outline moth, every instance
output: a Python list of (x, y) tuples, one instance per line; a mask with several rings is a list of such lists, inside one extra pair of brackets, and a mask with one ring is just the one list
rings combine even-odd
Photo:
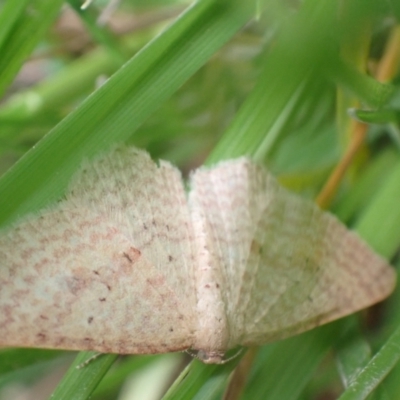
[(329, 213), (321, 211), (316, 205), (281, 187), (266, 169), (247, 158), (224, 161), (211, 168), (200, 168), (191, 175), (188, 196), (185, 190), (180, 172), (168, 162), (155, 163), (146, 152), (133, 148), (119, 147), (83, 166), (73, 179), (64, 199), (53, 206), (25, 218), (0, 233), (0, 346), (12, 346), (94, 351), (124, 354), (161, 353), (188, 350), (198, 352), (198, 356), (204, 363), (222, 363), (227, 351), (238, 346), (254, 346), (291, 336), (352, 313), (380, 301), (390, 294), (395, 284), (395, 273), (385, 260), (370, 249), (367, 244)]

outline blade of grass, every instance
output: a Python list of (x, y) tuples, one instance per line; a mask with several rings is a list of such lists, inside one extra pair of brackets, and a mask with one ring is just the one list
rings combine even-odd
[(206, 365), (197, 360), (193, 360), (173, 384), (163, 398), (163, 400), (179, 400), (194, 399), (198, 400), (207, 399), (214, 399), (216, 395), (221, 394), (232, 371), (240, 360), (240, 357), (238, 357), (226, 364), (218, 366), (214, 365)]
[(371, 358), (371, 348), (369, 344), (362, 336), (359, 327), (353, 318), (350, 322), (354, 322), (347, 333), (343, 336), (337, 351), (336, 357), (338, 362), (338, 369), (345, 386), (346, 388), (358, 374), (362, 368)]
[[(253, 91), (248, 97), (223, 137), (214, 150), (208, 160), (209, 163), (214, 163), (229, 154), (229, 157), (236, 157), (244, 154), (251, 155), (257, 159), (261, 160), (270, 152), (280, 134), (282, 128), (290, 117), (291, 110), (301, 98), (301, 94), (307, 86), (307, 81), (312, 74), (321, 75), (320, 65), (323, 65), (321, 57), (326, 57), (326, 52), (321, 50), (327, 47), (333, 33), (329, 29), (333, 24), (333, 19), (335, 3), (330, 0), (324, 3), (324, 8), (319, 4), (311, 10), (306, 8), (302, 9), (282, 26), (282, 36), (276, 46), (269, 55)], [(292, 68), (295, 62), (297, 68)], [(296, 41), (292, 41), (295, 35)]]
[[(346, 389), (359, 374), (367, 363), (371, 360), (371, 346), (363, 336), (358, 326), (354, 324), (349, 330), (348, 332), (338, 345), (336, 356), (338, 367), (344, 385)], [(374, 392), (370, 398), (370, 400), (378, 399), (383, 400), (388, 400), (386, 392), (382, 384), (378, 391)]]
[(400, 164), (398, 161), (390, 173), (385, 183), (379, 192), (375, 196), (355, 227), (358, 233), (379, 253), (389, 259), (393, 257), (398, 248), (400, 241), (400, 225), (398, 222), (400, 219), (400, 209), (398, 206), (398, 200), (400, 197)]
[(383, 186), (389, 171), (393, 170), (399, 161), (399, 153), (390, 147), (376, 156), (371, 161), (361, 172), (357, 180), (354, 184), (341, 200), (334, 207), (335, 214), (343, 221), (347, 222), (352, 218), (357, 217), (368, 205), (368, 204), (377, 192), (380, 192), (380, 188)]
[(25, 354), (21, 354), (21, 361), (19, 364), (19, 368), (11, 369), (1, 374), (0, 379), (0, 399), (7, 399), (11, 397), (4, 394), (10, 391), (8, 390), (13, 387), (24, 387), (34, 386), (39, 381), (55, 371), (65, 370), (65, 366), (71, 361), (71, 357), (67, 353), (63, 356), (57, 356), (56, 352), (51, 358), (46, 359), (41, 357), (34, 359), (30, 359), (29, 350), (26, 358), (29, 362), (24, 361)]
[(383, 380), (398, 362), (400, 359), (400, 328), (398, 328), (380, 350), (365, 367), (357, 377), (352, 382), (345, 392), (340, 396), (339, 400), (365, 400), (369, 395)]
[[(102, 74), (107, 76), (113, 73), (121, 66), (121, 62), (115, 59), (108, 51), (103, 48), (98, 48), (75, 60), (55, 74), (36, 85), (18, 93), (7, 100), (0, 109), (0, 123), (14, 122), (19, 123), (31, 123), (39, 118), (41, 113), (66, 105), (72, 100), (75, 100), (94, 89), (97, 76)], [(150, 38), (150, 32), (143, 32), (138, 39), (136, 35), (126, 38), (123, 42), (133, 56)], [(1, 138), (11, 134), (6, 131), (0, 133)]]
[(149, 115), (196, 71), (220, 47), (253, 15), (252, 3), (248, 3), (244, 6), (239, 2), (217, 2), (210, 0), (205, 0), (196, 3), (182, 15), (179, 19), (141, 51), (77, 109), (61, 122), (12, 168), (0, 179), (0, 224), (29, 211), (33, 211), (53, 201), (62, 194), (72, 174), (81, 163), (84, 157), (88, 157), (108, 148), (114, 143), (126, 140)]
[(95, 359), (90, 361), (89, 365), (84, 365), (84, 363), (96, 353), (90, 352), (83, 352), (78, 354), (78, 355), (61, 382), (53, 393), (50, 398), (52, 400), (83, 400), (89, 398), (92, 393), (105, 374), (111, 366), (117, 357), (117, 355), (100, 355)]
[(285, 400), (298, 399), (303, 390), (311, 378), (313, 373), (329, 350), (332, 343), (339, 339), (342, 331), (346, 329), (347, 321), (339, 321), (285, 340), (265, 346), (261, 350), (252, 375), (245, 392), (243, 398), (276, 400), (285, 399)]
[(386, 103), (395, 91), (395, 88), (389, 84), (379, 82), (375, 79), (354, 69), (350, 66), (341, 61), (337, 60), (335, 67), (328, 70), (333, 80), (346, 89), (354, 93), (357, 97), (371, 106), (380, 107)]
[(93, 7), (86, 8), (84, 11), (81, 7), (82, 3), (81, 0), (68, 0), (69, 4), (80, 17), (84, 23), (91, 35), (96, 41), (104, 46), (111, 54), (117, 60), (121, 63), (125, 62), (129, 57), (129, 53), (127, 50), (114, 34), (105, 26), (100, 26), (97, 22), (98, 13), (95, 13)]
[[(400, 230), (396, 228), (400, 215), (396, 200), (399, 195), (400, 165), (398, 161), (383, 184), (380, 190), (370, 203), (356, 225), (356, 230), (369, 244), (374, 249), (390, 260), (397, 250), (400, 242)], [(340, 398), (342, 400), (358, 400), (366, 398), (373, 391), (396, 364), (400, 358), (399, 344), (400, 336), (400, 329), (397, 329), (376, 355), (367, 363), (358, 357), (360, 347), (360, 343), (352, 349), (348, 350), (347, 359), (342, 359), (343, 364), (342, 371), (345, 375), (344, 380), (351, 383)], [(358, 358), (355, 364), (349, 362), (349, 358)], [(370, 346), (364, 342), (364, 346)], [(363, 368), (359, 375), (358, 371)]]
[[(18, 19), (16, 13), (12, 16), (15, 18), (12, 29), (8, 28), (8, 34), (5, 38), (0, 49), (1, 54), (0, 63), (0, 95), (4, 92), (8, 86), (12, 81), (25, 60), (37, 45), (49, 28), (58, 14), (63, 3), (63, 0), (34, 0), (26, 2), (24, 10), (19, 9)], [(8, 16), (3, 14), (0, 18), (0, 22)], [(8, 7), (3, 11), (9, 11)], [(16, 2), (7, 2), (11, 4)]]
[(14, 25), (23, 12), (24, 9), (29, 2), (29, 0), (20, 0), (22, 1), (13, 2), (9, 1), (4, 3), (4, 1), (0, 13), (0, 49), (4, 46), (7, 39)]
[[(171, 368), (173, 372), (181, 363), (181, 354), (168, 354), (169, 355), (131, 356), (125, 357), (113, 365), (113, 367), (100, 382), (92, 396), (93, 399), (110, 399), (115, 397), (126, 380), (133, 376), (135, 380), (142, 380), (141, 377), (143, 370), (152, 371), (155, 367), (157, 370), (161, 364), (167, 371), (167, 375), (171, 375)], [(165, 391), (165, 382), (161, 382), (163, 388)], [(157, 388), (160, 386), (160, 382), (157, 382)]]

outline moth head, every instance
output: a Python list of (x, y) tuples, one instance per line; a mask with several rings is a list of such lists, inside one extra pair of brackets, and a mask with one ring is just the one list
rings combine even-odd
[(226, 362), (225, 358), (224, 360), (225, 353), (220, 351), (211, 351), (199, 350), (195, 356), (195, 357), (201, 361), (206, 364), (222, 364)]
[(228, 358), (226, 353), (222, 351), (215, 351), (197, 350), (193, 351), (188, 350), (187, 352), (193, 357), (198, 359), (206, 364), (224, 364), (234, 359), (241, 353), (243, 349), (241, 346), (235, 349), (235, 350), (232, 356), (232, 352), (233, 350), (228, 352)]

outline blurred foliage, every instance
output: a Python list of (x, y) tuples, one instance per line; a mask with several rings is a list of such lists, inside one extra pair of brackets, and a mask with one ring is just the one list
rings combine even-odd
[[(121, 141), (147, 149), (156, 158), (169, 159), (186, 173), (199, 165), (245, 154), (267, 165), (284, 185), (313, 199), (340, 162), (353, 140), (355, 119), (370, 124), (349, 168), (332, 197), (332, 210), (345, 222), (353, 227), (381, 254), (395, 263), (400, 241), (399, 79), (400, 38), (399, 31), (400, 9), (397, 0), (301, 0), (201, 0), (197, 2), (162, 0), (93, 1), (87, 10), (80, 10), (80, 1), (33, 0), (0, 2), (0, 89), (2, 96), (0, 115), (0, 221), (4, 225), (61, 197), (79, 163)], [(399, 311), (399, 290), (387, 302), (361, 315), (351, 317), (283, 341), (263, 346), (255, 357), (241, 398), (248, 399), (346, 399), (396, 399), (400, 390), (400, 369), (396, 364), (400, 356)], [(220, 399), (239, 358), (223, 366), (206, 366), (181, 354), (124, 357), (102, 356), (80, 369), (75, 368), (91, 355), (82, 352), (67, 371), (71, 353), (24, 349), (7, 349), (0, 352), (0, 399), (18, 398), (23, 393), (26, 399), (46, 399), (54, 389), (53, 399), (157, 399)]]

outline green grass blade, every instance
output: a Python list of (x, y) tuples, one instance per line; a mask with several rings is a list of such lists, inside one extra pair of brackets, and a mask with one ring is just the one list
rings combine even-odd
[(61, 382), (53, 393), (50, 398), (52, 400), (83, 400), (89, 398), (92, 393), (117, 357), (117, 355), (106, 355), (102, 354), (98, 357), (90, 361), (88, 365), (83, 365), (87, 360), (96, 353), (90, 352), (83, 352), (78, 355)]
[(35, 210), (56, 199), (62, 194), (72, 174), (84, 157), (90, 156), (130, 137), (144, 120), (153, 112), (196, 71), (252, 16), (252, 8), (248, 5), (244, 6), (237, 2), (229, 3), (206, 0), (197, 3), (185, 13), (169, 28), (141, 51), (105, 84), (91, 96), (74, 112), (67, 117), (2, 177), (0, 181), (0, 222), (2, 223), (26, 212)]
[(376, 80), (365, 74), (363, 74), (352, 68), (343, 62), (338, 61), (334, 68), (329, 69), (332, 79), (342, 86), (346, 89), (352, 91), (357, 97), (371, 106), (379, 107), (387, 103), (395, 90), (393, 85), (388, 84), (384, 84)]
[(2, 8), (0, 10), (0, 48), (3, 48), (6, 40), (12, 30), (13, 26), (18, 20), (22, 13), (23, 13), (24, 9), (29, 2), (29, 0), (23, 0), (14, 2), (10, 1), (3, 2)]
[[(400, 231), (397, 227), (400, 216), (396, 200), (399, 196), (400, 170), (400, 165), (397, 160), (390, 174), (382, 185), (379, 191), (366, 208), (356, 225), (356, 230), (369, 244), (373, 248), (388, 259), (392, 258), (400, 242)], [(400, 334), (398, 328), (377, 354), (370, 360), (363, 360), (359, 357), (361, 345), (369, 347), (367, 343), (362, 343), (363, 338), (359, 337), (357, 344), (347, 351), (347, 359), (358, 359), (352, 366), (348, 361), (343, 370), (344, 380), (351, 383), (340, 399), (353, 400), (365, 399), (393, 368), (400, 358), (399, 344)], [(359, 373), (360, 368), (364, 369)]]
[(369, 395), (383, 380), (398, 362), (400, 359), (400, 328), (398, 328), (380, 350), (365, 367), (357, 377), (350, 385), (344, 393), (340, 396), (339, 400), (365, 400)]
[(354, 185), (350, 188), (340, 201), (334, 207), (334, 213), (343, 221), (349, 222), (351, 218), (355, 218), (364, 212), (368, 208), (372, 198), (379, 192), (384, 185), (388, 175), (388, 171), (392, 171), (399, 161), (399, 156), (398, 151), (390, 148), (382, 152), (372, 159), (370, 163), (363, 169)]
[(84, 10), (83, 11), (81, 7), (82, 3), (81, 0), (67, 0), (70, 5), (80, 17), (84, 23), (91, 35), (98, 43), (103, 45), (110, 52), (113, 57), (121, 63), (125, 61), (129, 58), (129, 54), (122, 44), (114, 34), (105, 26), (101, 26), (97, 23), (97, 19), (99, 15), (93, 11), (93, 7), (90, 7)]
[[(12, 81), (22, 65), (22, 64), (45, 34), (59, 12), (63, 2), (62, 0), (34, 0), (26, 2), (24, 10), (15, 10), (14, 18), (17, 17), (13, 22), (12, 29), (8, 28), (4, 30), (3, 35), (6, 35), (0, 48), (1, 55), (0, 60), (0, 94), (3, 93)], [(1, 15), (0, 20), (7, 18), (7, 15)], [(7, 6), (4, 11), (8, 12), (11, 6)], [(7, 1), (10, 3), (19, 3), (17, 2)], [(5, 34), (8, 30), (8, 35)]]
[[(311, 11), (307, 9), (302, 10), (288, 21), (282, 28), (282, 36), (274, 49), (269, 55), (254, 90), (243, 105), (223, 137), (214, 150), (209, 159), (209, 163), (213, 163), (221, 159), (223, 154), (228, 148), (230, 157), (236, 157), (245, 154), (251, 155), (257, 159), (264, 159), (276, 143), (281, 128), (287, 123), (293, 109), (301, 99), (301, 95), (307, 87), (307, 83), (311, 76), (311, 72), (320, 78), (321, 70), (317, 67), (321, 64), (320, 57), (324, 54), (321, 50), (332, 38), (325, 35), (327, 31), (326, 27), (332, 25), (332, 14), (328, 11), (335, 6), (331, 0), (324, 3), (324, 7), (318, 6)], [(296, 34), (296, 41), (291, 40)], [(292, 68), (295, 62), (297, 68)]]
[(361, 217), (355, 228), (364, 239), (379, 253), (389, 259), (391, 259), (397, 250), (400, 242), (400, 225), (398, 222), (400, 219), (400, 209), (398, 206), (398, 200), (400, 197), (400, 163), (397, 162), (388, 176), (385, 183), (381, 189), (372, 200), (369, 206)]
[[(72, 101), (76, 101), (93, 90), (97, 77), (101, 75), (109, 76), (117, 70), (123, 63), (117, 60), (104, 48), (98, 48), (90, 52), (73, 61), (60, 71), (34, 86), (19, 92), (7, 99), (0, 108), (0, 124), (12, 123), (16, 123), (20, 126), (21, 123), (30, 124), (40, 118), (41, 114), (50, 111), (57, 110), (58, 107), (66, 106)], [(150, 32), (146, 31), (141, 34), (139, 39), (136, 34), (123, 40), (124, 47), (126, 47), (132, 56), (145, 45), (150, 36)], [(0, 131), (0, 137), (6, 137), (11, 134), (6, 131)]]
[(328, 352), (333, 342), (340, 337), (340, 332), (346, 327), (346, 323), (339, 321), (285, 340), (265, 346), (261, 350), (252, 375), (247, 385), (243, 398), (277, 400), (286, 399), (284, 400), (298, 399), (304, 389), (321, 361)]
[(163, 400), (179, 400), (194, 399), (198, 400), (205, 399), (214, 399), (216, 395), (221, 394), (231, 373), (239, 361), (239, 357), (238, 359), (221, 366), (211, 365), (206, 365), (197, 360), (193, 360), (181, 374), (168, 391), (163, 398)]

